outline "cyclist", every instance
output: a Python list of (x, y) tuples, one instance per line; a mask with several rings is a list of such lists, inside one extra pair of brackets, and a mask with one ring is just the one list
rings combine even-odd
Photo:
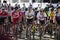
[(50, 23), (53, 23), (54, 17), (54, 9), (51, 9), (50, 16)]
[(56, 17), (56, 21), (59, 28), (60, 28), (60, 7), (58, 7), (57, 10)]
[[(31, 9), (29, 7), (28, 11), (26, 11), (25, 16), (26, 16), (27, 26), (26, 28), (27, 33), (26, 34), (28, 34), (28, 30), (31, 26), (33, 22), (33, 19), (34, 19), (34, 11)], [(30, 24), (31, 24), (31, 25)], [(30, 25), (30, 26), (29, 25)]]
[[(39, 22), (39, 24), (45, 33), (45, 26), (44, 28), (45, 21), (44, 10), (42, 8), (37, 15), (37, 19)], [(39, 28), (40, 28), (40, 27), (39, 26)]]
[(5, 28), (3, 26), (5, 22), (5, 19), (8, 19), (8, 12), (4, 9), (6, 8), (2, 8), (0, 14), (0, 22), (3, 29), (2, 30), (3, 32)]
[(11, 20), (13, 24), (13, 30), (16, 29), (16, 23), (19, 23), (21, 19), (21, 13), (18, 9), (18, 7), (15, 7), (15, 8), (11, 15)]

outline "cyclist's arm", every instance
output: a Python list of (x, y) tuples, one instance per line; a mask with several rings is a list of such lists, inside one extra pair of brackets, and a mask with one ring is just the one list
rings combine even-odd
[(35, 19), (35, 13), (33, 11), (33, 22)]
[(39, 24), (39, 12), (37, 15), (37, 24)]
[(22, 20), (23, 15), (21, 11), (19, 14), (19, 22), (23, 21)]
[(13, 22), (13, 17), (11, 12), (11, 22)]

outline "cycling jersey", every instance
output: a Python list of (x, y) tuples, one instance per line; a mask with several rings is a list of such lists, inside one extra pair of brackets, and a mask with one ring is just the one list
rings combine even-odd
[(40, 14), (40, 11), (37, 15), (37, 18), (39, 22), (40, 23), (42, 24), (40, 25), (45, 24), (45, 18), (44, 14)]
[(7, 17), (8, 16), (8, 12), (6, 11), (4, 12), (0, 11), (0, 17)]
[(32, 19), (34, 16), (34, 12), (32, 10), (29, 14), (28, 10), (25, 14), (26, 15), (26, 19)]
[(40, 11), (37, 15), (37, 19), (40, 20), (44, 20), (45, 19), (44, 14), (40, 14)]
[(12, 21), (14, 24), (19, 21), (20, 21), (21, 16), (22, 16), (21, 12), (18, 11), (18, 12), (13, 11), (12, 14)]
[(31, 10), (30, 14), (28, 10), (25, 14), (27, 21), (27, 25), (30, 24), (32, 24), (34, 16), (34, 12), (32, 11)]
[(45, 13), (44, 11), (44, 16), (47, 17), (46, 11)]
[(50, 17), (50, 12), (48, 12), (48, 17)]
[(50, 20), (53, 20), (54, 18), (54, 12), (51, 12), (50, 15)]

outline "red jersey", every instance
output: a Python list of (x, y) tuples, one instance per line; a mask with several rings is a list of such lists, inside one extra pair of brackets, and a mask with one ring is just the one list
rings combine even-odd
[(0, 16), (5, 17), (9, 16), (8, 15), (8, 12), (4, 11), (6, 12), (2, 12), (0, 9)]
[(16, 11), (12, 12), (12, 17), (13, 23), (17, 23), (15, 22), (20, 21), (20, 19), (22, 15), (22, 13), (18, 11), (19, 12), (14, 12)]

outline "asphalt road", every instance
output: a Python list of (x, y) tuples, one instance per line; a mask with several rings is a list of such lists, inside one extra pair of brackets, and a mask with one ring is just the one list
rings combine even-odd
[[(46, 34), (42, 36), (41, 40), (54, 40), (54, 36), (51, 37), (50, 35)], [(21, 39), (19, 37), (18, 40), (29, 40), (30, 39), (26, 39), (26, 34), (25, 36), (26, 32), (24, 30), (22, 33)], [(35, 33), (35, 37), (34, 35), (35, 39), (35, 40), (39, 40), (40, 36), (39, 38), (39, 33)], [(31, 40), (33, 40), (33, 36), (32, 38), (33, 35), (31, 35)], [(19, 35), (18, 34), (18, 36), (19, 36)]]

